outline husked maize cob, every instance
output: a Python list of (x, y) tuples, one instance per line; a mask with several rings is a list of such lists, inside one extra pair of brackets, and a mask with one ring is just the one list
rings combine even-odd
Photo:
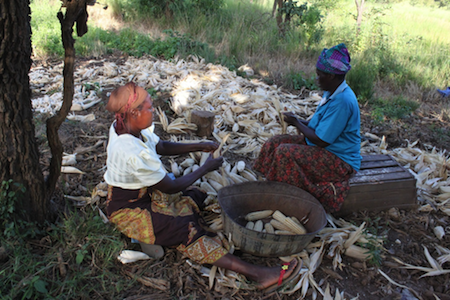
[(291, 218), (287, 217), (279, 211), (278, 210), (273, 213), (272, 217), (276, 220), (282, 223), (289, 228), (289, 230), (294, 232), (297, 234), (305, 234), (306, 232), (305, 228), (302, 225), (298, 224), (294, 221)]
[(254, 226), (254, 222), (250, 221), (248, 223), (247, 221), (246, 228), (249, 229), (253, 230)]
[(263, 211), (259, 211), (248, 213), (245, 218), (248, 221), (252, 221), (259, 220), (265, 218), (266, 218), (272, 215), (273, 211), (271, 210), (261, 210)]
[(224, 186), (218, 182), (215, 181), (211, 179), (208, 179), (208, 183), (217, 191), (218, 191)]
[(346, 249), (344, 253), (345, 255), (364, 261), (370, 258), (371, 256), (368, 249), (363, 248), (355, 245), (352, 245)]
[(294, 216), (290, 218), (292, 219), (292, 220), (298, 224), (302, 225), (301, 224), (300, 221), (295, 217)]
[(217, 191), (207, 182), (201, 182), (200, 184), (200, 188), (204, 190), (205, 192), (210, 193), (217, 194)]
[(262, 221), (261, 220), (257, 220), (255, 223), (253, 230), (261, 232), (263, 228), (264, 225)]
[(270, 223), (266, 223), (265, 222), (264, 227), (267, 233), (269, 233), (274, 234), (274, 230), (275, 231), (273, 227)]
[(279, 221), (274, 219), (273, 218), (270, 222), (270, 224), (275, 228), (273, 229), (287, 231), (291, 231), (290, 228)]
[(240, 172), (240, 175), (250, 181), (257, 181), (257, 180), (256, 176), (246, 169), (244, 169), (244, 170)]

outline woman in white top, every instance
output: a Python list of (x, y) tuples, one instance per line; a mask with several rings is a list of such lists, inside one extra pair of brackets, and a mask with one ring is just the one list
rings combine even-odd
[(223, 161), (222, 157), (213, 159), (211, 155), (206, 162), (194, 172), (175, 179), (168, 176), (158, 155), (177, 155), (197, 151), (211, 152), (217, 149), (218, 145), (212, 142), (207, 142), (186, 144), (163, 141), (153, 133), (153, 111), (152, 100), (146, 90), (131, 83), (118, 88), (111, 93), (106, 109), (116, 114), (116, 119), (111, 126), (107, 151), (107, 170), (104, 177), (109, 186), (108, 191), (107, 210), (110, 221), (116, 225), (120, 231), (129, 237), (144, 243), (175, 247), (190, 259), (202, 264), (211, 264), (238, 272), (255, 281), (260, 290), (279, 285), (291, 275), (298, 262), (295, 260), (281, 267), (267, 267), (250, 264), (228, 253), (221, 241), (215, 234), (204, 229), (204, 222), (199, 214), (207, 195), (199, 189), (190, 187), (196, 180), (221, 166)]

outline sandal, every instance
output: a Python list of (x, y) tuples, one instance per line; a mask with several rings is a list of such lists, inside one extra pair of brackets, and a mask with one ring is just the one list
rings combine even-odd
[(273, 292), (279, 288), (283, 285), (289, 282), (297, 276), (299, 272), (302, 267), (302, 260), (300, 259), (295, 259), (297, 260), (297, 264), (292, 273), (287, 278), (283, 279), (284, 274), (285, 274), (287, 269), (289, 268), (290, 262), (283, 263), (280, 271), (280, 275), (277, 283), (274, 284), (264, 289), (264, 293), (269, 293)]

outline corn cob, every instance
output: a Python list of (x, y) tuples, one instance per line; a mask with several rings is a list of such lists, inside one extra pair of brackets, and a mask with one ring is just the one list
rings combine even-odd
[(231, 172), (229, 173), (228, 174), (229, 178), (234, 182), (232, 183), (236, 183), (236, 184), (248, 181), (248, 180), (241, 176), (235, 173)]
[(217, 191), (219, 191), (223, 186), (223, 185), (213, 180), (209, 179), (208, 178), (208, 183)]
[(290, 228), (284, 224), (277, 220), (273, 219), (270, 222), (270, 223), (274, 228), (275, 229), (277, 230), (290, 231)]
[(273, 227), (270, 223), (266, 223), (265, 222), (264, 227), (267, 233), (269, 233), (274, 234), (275, 231)]
[(200, 188), (206, 192), (208, 193), (217, 194), (217, 191), (207, 182), (201, 182), (200, 184)]
[(208, 173), (204, 176), (204, 177), (208, 179), (211, 179), (217, 182), (218, 182), (222, 181), (222, 177), (218, 171), (216, 170), (213, 171)]
[(301, 225), (300, 221), (295, 217), (294, 216), (290, 218), (296, 223)]
[(246, 169), (244, 169), (244, 170), (240, 172), (240, 175), (245, 178), (249, 180), (250, 181), (257, 181), (257, 180), (256, 176)]
[(254, 222), (250, 221), (248, 223), (247, 221), (246, 228), (249, 229), (253, 230), (254, 226)]
[(255, 223), (253, 230), (261, 232), (263, 228), (264, 225), (262, 221), (261, 220), (257, 220)]
[(183, 176), (184, 176), (192, 172), (192, 168), (194, 167), (190, 166), (186, 168), (183, 172)]
[(204, 164), (210, 155), (210, 153), (208, 152), (202, 152), (202, 153), (199, 164), (201, 167)]
[(259, 211), (248, 213), (245, 217), (245, 219), (248, 221), (252, 221), (259, 220), (265, 218), (266, 218), (272, 215), (273, 211), (274, 210), (261, 210), (263, 211)]
[(193, 166), (195, 164), (195, 160), (191, 158), (188, 158), (186, 159), (181, 163), (180, 164), (181, 167), (186, 168)]
[(246, 166), (244, 161), (238, 161), (235, 166), (236, 166), (238, 172), (242, 172), (245, 168), (245, 166)]
[(278, 210), (273, 213), (272, 217), (276, 220), (282, 223), (288, 227), (290, 231), (292, 231), (296, 233), (297, 234), (304, 234), (307, 232), (303, 226), (299, 224), (298, 224), (290, 218), (287, 217), (279, 211)]
[(368, 249), (363, 248), (355, 245), (352, 245), (346, 249), (344, 253), (346, 255), (363, 261), (369, 259), (371, 256)]

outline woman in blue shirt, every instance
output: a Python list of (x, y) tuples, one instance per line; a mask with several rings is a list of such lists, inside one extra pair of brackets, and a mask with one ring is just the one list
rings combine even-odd
[(317, 80), (320, 87), (324, 92), (322, 99), (315, 113), (310, 121), (300, 120), (291, 112), (284, 113), (284, 119), (287, 124), (297, 127), (298, 135), (281, 135), (272, 137), (264, 144), (258, 157), (254, 164), (254, 169), (264, 174), (268, 180), (284, 182), (297, 186), (307, 191), (317, 198), (328, 212), (334, 212), (339, 210), (349, 190), (349, 179), (359, 170), (361, 162), (360, 147), (360, 113), (357, 99), (354, 93), (345, 81), (345, 75), (351, 69), (349, 52), (343, 43), (332, 48), (323, 50), (316, 64)]

